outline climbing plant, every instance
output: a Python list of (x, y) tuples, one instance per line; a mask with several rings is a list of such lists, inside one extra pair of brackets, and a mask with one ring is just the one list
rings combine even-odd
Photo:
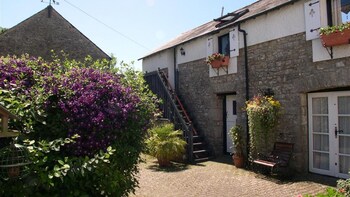
[(248, 119), (250, 139), (250, 154), (249, 156), (251, 160), (257, 157), (257, 152), (266, 153), (271, 149), (276, 137), (274, 130), (277, 124), (281, 109), (281, 105), (279, 101), (275, 100), (273, 96), (259, 96), (254, 97), (246, 102), (246, 110), (248, 115)]

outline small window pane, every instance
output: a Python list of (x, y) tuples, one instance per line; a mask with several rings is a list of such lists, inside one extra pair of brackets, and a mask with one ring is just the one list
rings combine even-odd
[(229, 34), (225, 34), (227, 35), (220, 36), (219, 39), (219, 53), (223, 54), (227, 56), (228, 56), (230, 51), (229, 44)]
[(349, 15), (350, 9), (350, 0), (341, 0), (341, 15), (342, 23), (345, 23), (350, 21), (350, 13)]
[(327, 135), (319, 135), (315, 134), (314, 136), (313, 134), (313, 149), (316, 150), (320, 151), (324, 151), (328, 152), (329, 150), (329, 136)]
[(341, 133), (344, 134), (350, 134), (350, 117), (348, 116), (344, 116), (346, 117), (339, 116), (339, 130), (341, 130)]
[(341, 114), (350, 114), (350, 96), (341, 96), (343, 97), (338, 97), (338, 113)]
[(339, 159), (339, 169), (340, 173), (348, 174), (349, 173), (350, 163), (350, 157), (348, 156), (340, 156)]
[(313, 98), (312, 101), (312, 113), (315, 114), (328, 114), (328, 98), (326, 97), (322, 97), (318, 98)]
[(328, 128), (329, 130), (328, 116), (313, 116), (313, 132), (324, 133), (329, 133)]
[(327, 153), (320, 153), (314, 152), (313, 155), (313, 167), (318, 169), (329, 170), (329, 154)]
[(344, 136), (339, 136), (339, 153), (344, 154), (350, 154), (350, 137)]
[(237, 107), (236, 102), (237, 101), (233, 101), (233, 115), (237, 115), (237, 108), (236, 105)]

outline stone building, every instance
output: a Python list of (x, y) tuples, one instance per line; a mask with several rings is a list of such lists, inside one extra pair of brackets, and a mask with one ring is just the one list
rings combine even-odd
[(52, 55), (51, 50), (54, 50), (57, 55), (63, 50), (67, 55), (68, 53), (70, 59), (83, 60), (88, 54), (94, 59), (110, 59), (110, 57), (78, 30), (56, 11), (51, 5), (15, 26), (7, 30), (2, 34), (0, 34), (0, 56), (13, 55), (19, 56), (25, 53), (27, 53), (32, 56), (40, 56), (50, 61)]
[[(178, 37), (143, 57), (143, 71), (148, 72), (154, 71), (158, 68), (168, 70), (169, 79), (184, 102), (197, 128), (207, 140), (214, 151), (215, 155), (225, 154), (231, 152), (230, 147), (231, 143), (226, 132), (234, 125), (238, 124), (246, 126), (246, 114), (242, 109), (245, 105), (246, 100), (262, 92), (268, 92), (273, 93), (275, 98), (281, 102), (284, 111), (278, 127), (278, 141), (295, 143), (291, 166), (298, 171), (304, 172), (308, 171), (321, 174), (346, 178), (350, 167), (350, 44), (328, 47), (324, 47), (318, 31), (322, 27), (349, 22), (349, 1), (333, 0), (259, 0), (252, 4), (216, 19), (182, 34)], [(219, 52), (230, 56), (230, 62), (227, 68), (215, 69), (205, 63), (206, 58), (215, 52)]]

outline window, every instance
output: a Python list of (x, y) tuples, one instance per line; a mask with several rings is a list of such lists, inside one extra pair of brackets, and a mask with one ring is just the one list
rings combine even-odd
[(219, 50), (218, 52), (227, 56), (229, 56), (230, 50), (229, 35), (230, 34), (226, 34), (222, 36), (221, 35), (218, 39), (219, 45)]
[(350, 22), (350, 0), (329, 0), (327, 1), (328, 13), (328, 25), (332, 26), (333, 25), (338, 25), (343, 23)]

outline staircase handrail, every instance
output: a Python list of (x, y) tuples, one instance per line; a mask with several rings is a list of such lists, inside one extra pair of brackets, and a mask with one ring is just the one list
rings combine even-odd
[[(187, 138), (188, 148), (188, 158), (190, 162), (193, 162), (193, 131), (194, 131), (192, 123), (190, 121), (188, 125), (180, 113), (173, 99), (168, 99), (172, 102), (170, 102), (173, 108), (177, 118), (179, 119), (181, 124), (185, 129), (185, 133)], [(159, 68), (157, 74), (164, 88), (167, 90), (167, 86), (163, 80), (162, 79), (162, 74), (160, 70)], [(172, 98), (172, 96), (169, 91), (165, 91), (168, 97), (171, 98)], [(173, 91), (172, 91), (176, 98), (179, 99), (178, 98)], [(183, 111), (183, 107), (181, 103), (181, 105)], [(169, 82), (167, 79), (167, 83), (169, 83)], [(179, 102), (180, 104), (179, 100), (177, 100)], [(171, 86), (170, 87), (171, 89)]]

